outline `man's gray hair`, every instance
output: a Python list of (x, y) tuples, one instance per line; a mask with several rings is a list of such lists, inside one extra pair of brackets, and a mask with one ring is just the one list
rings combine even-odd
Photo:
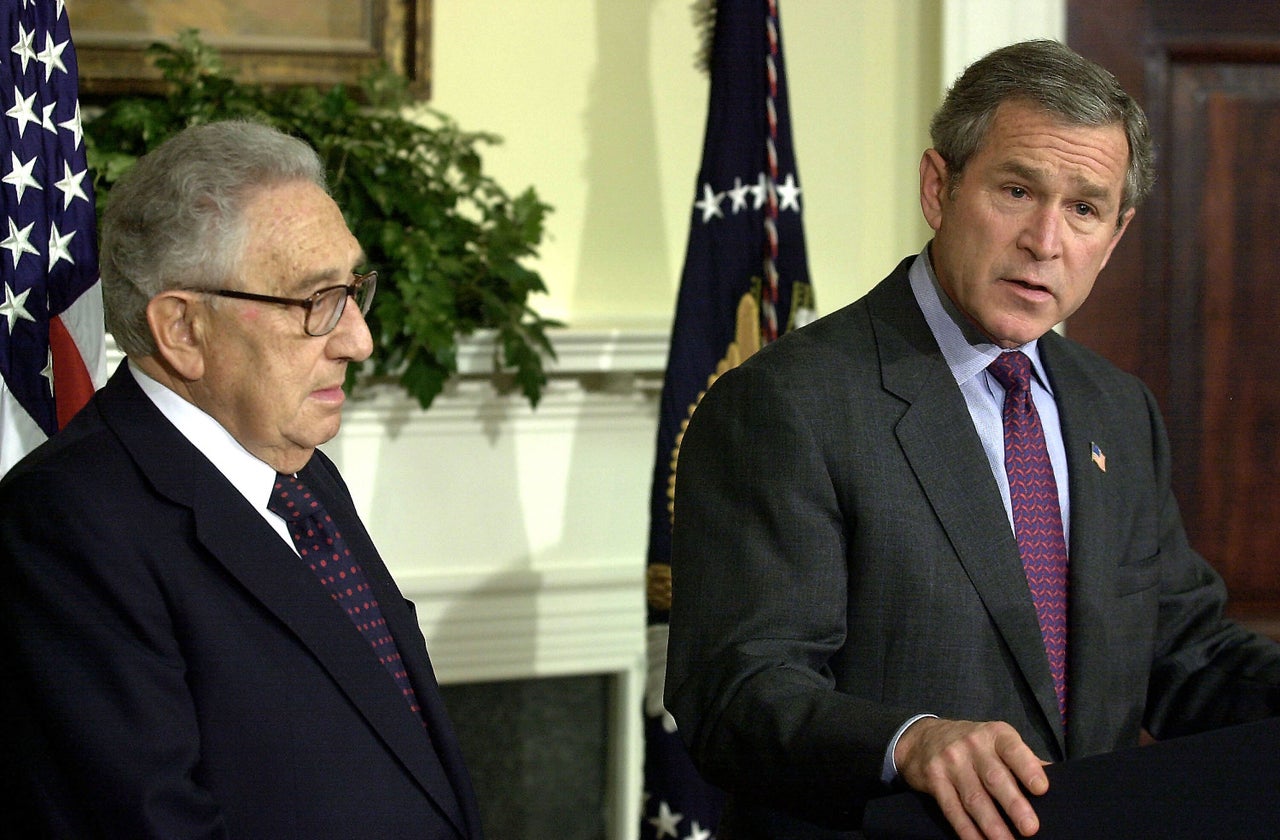
[(1122, 125), (1130, 148), (1128, 166), (1121, 198), (1120, 216), (1140, 203), (1151, 190), (1154, 179), (1154, 156), (1147, 120), (1140, 106), (1120, 85), (1111, 73), (1054, 40), (1031, 40), (1000, 48), (970, 65), (952, 86), (930, 124), (933, 146), (946, 163), (953, 188), (971, 156), (977, 152), (989, 133), (998, 105), (1008, 101), (1027, 102), (1040, 107), (1066, 124), (1096, 127)]
[(296, 181), (309, 181), (327, 190), (323, 164), (312, 147), (269, 126), (243, 121), (223, 121), (188, 127), (144, 156), (112, 187), (102, 222), (99, 259), (107, 326), (121, 350), (132, 356), (149, 355), (156, 350), (146, 317), (146, 306), (158, 293), (173, 288), (214, 289), (232, 283), (239, 272), (248, 234), (244, 211), (248, 203), (265, 188)]

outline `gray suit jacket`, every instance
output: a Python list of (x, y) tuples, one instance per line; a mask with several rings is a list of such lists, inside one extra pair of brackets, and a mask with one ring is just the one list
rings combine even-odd
[[(728, 829), (734, 837), (826, 837), (817, 826), (855, 829), (866, 798), (885, 792), (879, 780), (888, 741), (908, 716), (925, 711), (947, 718), (1008, 721), (1042, 759), (1057, 761), (1137, 743), (1142, 726), (1162, 738), (1275, 713), (1280, 707), (1280, 647), (1221, 619), (1226, 594), (1220, 578), (1187, 543), (1170, 485), (1168, 445), (1154, 398), (1139, 382), (1078, 345), (1050, 332), (1039, 344), (1058, 402), (1070, 472), (1069, 723), (1064, 732), (1032, 601), (1001, 498), (962, 396), (908, 287), (908, 260), (863, 299), (768, 346), (714, 383), (690, 422), (679, 453), (673, 539), (673, 593), (666, 700), (701, 771), (732, 794)], [(1095, 443), (1105, 454), (1105, 470), (1090, 457)]]
[(0, 704), (6, 726), (0, 749), (5, 782), (15, 836), (217, 838), (415, 838), (480, 840), (476, 801), (410, 604), (400, 593), (373, 545), (333, 464), (318, 452), (300, 475), (328, 508), (364, 569), (420, 701), (425, 728), (412, 714), (392, 678), (345, 614), (294, 553), (218, 471), (150, 402), (123, 366), (66, 429), (16, 466), (0, 484)]

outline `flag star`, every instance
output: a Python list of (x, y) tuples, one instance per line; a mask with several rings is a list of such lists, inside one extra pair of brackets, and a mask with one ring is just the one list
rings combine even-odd
[(13, 266), (16, 268), (21, 257), (25, 253), (39, 255), (38, 251), (29, 241), (31, 231), (34, 226), (34, 221), (19, 231), (14, 220), (11, 217), (8, 221), (9, 229), (9, 236), (0, 242), (0, 246), (10, 251), (12, 255)]
[(692, 822), (691, 833), (686, 836), (683, 840), (711, 840), (712, 835), (710, 830), (702, 828), (696, 820)]
[(64, 260), (74, 265), (75, 261), (67, 247), (78, 231), (73, 230), (64, 235), (60, 234), (56, 222), (51, 222), (51, 228), (48, 257), (48, 267), (51, 271), (60, 261)]
[(655, 817), (649, 818), (648, 822), (654, 826), (657, 840), (667, 836), (678, 840), (679, 836), (677, 826), (683, 818), (682, 814), (672, 812), (666, 801), (660, 801), (659, 806), (659, 814)]
[(52, 349), (50, 349), (47, 354), (46, 364), (41, 371), (41, 375), (47, 380), (50, 394), (53, 394), (53, 377), (54, 379), (53, 367), (54, 363)]
[(16, 323), (19, 319), (33, 321), (34, 317), (25, 309), (25, 302), (31, 290), (27, 289), (15, 296), (11, 287), (6, 284), (4, 288), (5, 294), (5, 301), (0, 304), (0, 316), (7, 319), (9, 332), (11, 336)]
[(18, 135), (20, 139), (23, 137), (27, 124), (33, 122), (39, 122), (39, 118), (34, 113), (33, 104), (36, 97), (35, 91), (27, 99), (22, 98), (21, 89), (15, 86), (14, 93), (14, 105), (6, 112), (6, 116), (12, 117), (18, 121)]
[(67, 69), (62, 59), (62, 55), (70, 41), (65, 41), (55, 44), (51, 33), (46, 33), (46, 46), (37, 54), (36, 58), (45, 65), (45, 81), (48, 82), (55, 68), (66, 74)]
[(749, 188), (753, 195), (753, 209), (758, 210), (762, 208), (765, 202), (768, 192), (767, 184), (764, 173), (762, 172), (758, 174), (757, 183)]
[(57, 131), (57, 126), (52, 122), (53, 111), (56, 109), (57, 102), (48, 104), (43, 107), (43, 112), (41, 122), (42, 128), (52, 134), (56, 135)]
[(11, 49), (11, 52), (21, 57), (23, 73), (25, 74), (30, 61), (36, 59), (36, 54), (34, 50), (33, 43), (35, 31), (27, 32), (20, 22), (18, 25), (18, 39)]
[(779, 199), (779, 207), (780, 211), (790, 209), (800, 213), (799, 197), (802, 191), (796, 183), (792, 173), (788, 173), (783, 183), (777, 187)]
[(747, 195), (753, 188), (749, 185), (744, 185), (740, 178), (735, 178), (734, 188), (727, 192), (731, 200), (731, 210), (735, 214), (742, 210), (746, 210), (747, 206)]
[(694, 207), (702, 211), (702, 222), (706, 223), (715, 217), (724, 217), (719, 205), (724, 197), (724, 193), (715, 193), (709, 183), (703, 185), (703, 197), (694, 203)]
[(42, 185), (32, 176), (32, 171), (40, 157), (34, 156), (25, 164), (21, 163), (16, 153), (11, 151), (11, 171), (2, 178), (3, 183), (11, 185), (15, 188), (18, 203), (20, 204), (28, 187), (38, 190), (42, 190)]
[(64, 13), (65, 9), (65, 0), (57, 0), (56, 7), (57, 11), (55, 16), (55, 20), (61, 19)]
[(71, 131), (74, 137), (74, 148), (78, 149), (81, 144), (83, 135), (80, 103), (76, 101), (74, 114), (71, 119), (59, 124), (60, 127)]
[(77, 173), (73, 173), (68, 162), (64, 161), (64, 174), (62, 179), (56, 182), (55, 186), (63, 193), (65, 211), (77, 197), (88, 202), (88, 197), (83, 188), (82, 183), (87, 173), (87, 169), (83, 169)]

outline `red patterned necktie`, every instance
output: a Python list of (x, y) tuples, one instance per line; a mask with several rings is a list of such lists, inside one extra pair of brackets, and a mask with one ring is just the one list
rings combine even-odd
[(1057, 488), (1040, 418), (1033, 401), (1030, 388), (1031, 366), (1029, 358), (1019, 350), (1003, 353), (987, 368), (1006, 390), (1003, 407), (1005, 463), (1011, 497), (1015, 536), (1036, 610), (1054, 682), (1060, 714), (1066, 722), (1067, 575), (1068, 560)]
[(324, 506), (298, 478), (284, 474), (278, 474), (268, 508), (284, 519), (300, 555), (332, 598), (342, 607), (357, 629), (371, 645), (379, 660), (389, 671), (415, 715), (421, 716), (419, 704), (402, 662), (398, 649), (381, 613), (377, 600), (370, 588), (358, 559), (354, 557)]

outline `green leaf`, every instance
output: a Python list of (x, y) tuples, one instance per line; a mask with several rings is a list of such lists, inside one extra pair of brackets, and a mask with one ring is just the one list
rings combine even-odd
[(379, 274), (379, 290), (368, 320), (376, 351), (369, 362), (351, 370), (348, 388), (363, 376), (393, 376), (425, 409), (457, 370), (457, 341), (478, 329), (493, 329), (498, 337), (494, 363), (512, 376), (531, 405), (536, 406), (547, 381), (542, 361), (555, 355), (545, 330), (560, 323), (542, 318), (529, 304), (529, 295), (547, 291), (541, 277), (521, 261), (536, 257), (550, 208), (530, 186), (513, 198), (484, 171), (482, 149), (502, 142), (496, 134), (461, 129), (448, 115), (409, 99), (407, 80), (382, 66), (353, 87), (270, 87), (237, 81), (216, 52), (191, 29), (179, 32), (174, 42), (151, 44), (146, 55), (163, 75), (167, 95), (116, 98), (84, 124), (89, 162), (93, 171), (99, 214), (109, 201), (111, 187), (143, 154), (188, 125), (226, 118), (252, 119), (271, 124), (312, 144), (325, 163), (330, 191)]

